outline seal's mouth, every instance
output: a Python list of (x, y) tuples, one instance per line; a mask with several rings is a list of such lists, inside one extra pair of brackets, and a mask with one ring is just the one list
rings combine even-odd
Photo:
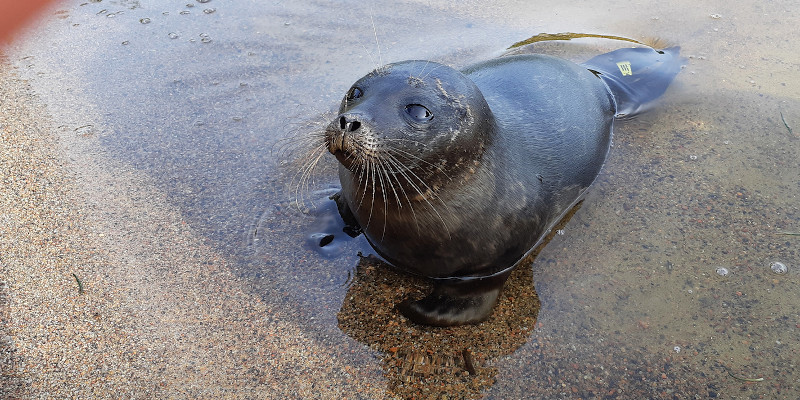
[(341, 151), (336, 151), (332, 153), (342, 165), (349, 169), (350, 169), (351, 165), (353, 165), (353, 156), (348, 153), (345, 152), (340, 150)]
[(342, 165), (349, 169), (354, 161), (354, 157), (348, 150), (345, 140), (344, 133), (338, 130), (327, 129), (325, 133), (325, 139), (328, 150), (331, 154), (333, 154)]
[(335, 155), (335, 154), (344, 151), (344, 134), (338, 131), (326, 130), (326, 142), (329, 152)]

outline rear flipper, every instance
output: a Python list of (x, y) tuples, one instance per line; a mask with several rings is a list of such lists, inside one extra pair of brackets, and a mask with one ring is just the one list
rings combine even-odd
[(413, 322), (419, 324), (437, 326), (449, 326), (480, 323), (490, 316), (505, 282), (510, 275), (512, 268), (508, 270), (488, 277), (440, 280), (434, 283), (434, 287), (432, 293), (420, 300), (415, 301), (408, 299), (398, 305), (399, 311)]
[(675, 46), (662, 50), (657, 50), (650, 48), (626, 48), (617, 50), (597, 56), (581, 64), (596, 73), (609, 87), (617, 105), (616, 118), (630, 118), (647, 110), (656, 99), (662, 95), (680, 70), (685, 58), (679, 57), (680, 47)]

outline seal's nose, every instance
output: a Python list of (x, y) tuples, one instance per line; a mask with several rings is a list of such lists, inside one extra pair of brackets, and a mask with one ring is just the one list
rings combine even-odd
[(360, 127), (361, 123), (356, 116), (352, 115), (341, 115), (339, 121), (340, 129), (344, 132), (353, 132), (357, 131)]

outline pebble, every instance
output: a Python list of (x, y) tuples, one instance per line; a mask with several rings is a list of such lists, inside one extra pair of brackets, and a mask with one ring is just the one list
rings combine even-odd
[(783, 263), (778, 261), (774, 261), (770, 263), (770, 268), (774, 273), (779, 274), (784, 274), (788, 271), (788, 267)]

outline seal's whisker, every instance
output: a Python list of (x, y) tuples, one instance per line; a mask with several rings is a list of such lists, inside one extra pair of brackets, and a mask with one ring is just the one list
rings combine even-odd
[(326, 152), (326, 147), (324, 144), (320, 144), (315, 148), (308, 152), (301, 160), (304, 166), (292, 176), (291, 181), (294, 188), (292, 191), (295, 197), (295, 201), (299, 207), (305, 206), (305, 199), (302, 193), (307, 193), (309, 188), (313, 182), (313, 173), (319, 163), (323, 158)]
[(361, 174), (359, 178), (360, 183), (357, 188), (357, 192), (356, 193), (360, 192), (361, 194), (358, 204), (356, 208), (360, 210), (363, 206), (369, 186), (369, 164), (368, 159), (364, 161), (359, 163)]
[(428, 78), (428, 76), (435, 71), (443, 66), (439, 64), (436, 64), (434, 68), (429, 71), (427, 71), (429, 72), (420, 78), (423, 80), (424, 80)]
[(433, 189), (420, 177), (412, 170), (408, 168), (403, 167), (403, 165), (397, 158), (390, 154), (387, 154), (387, 159), (391, 160), (396, 167), (401, 167), (398, 171), (407, 181), (410, 184), (412, 184), (414, 189), (418, 192), (421, 197), (426, 198), (425, 194), (413, 181), (411, 177), (415, 178), (425, 189), (433, 195), (435, 195)]
[(359, 184), (357, 186), (356, 190), (361, 192), (361, 196), (359, 201), (358, 208), (360, 209), (364, 201), (367, 191), (369, 184), (369, 178), (368, 167), (369, 163), (359, 160), (359, 171), (360, 171), (358, 180)]
[(294, 136), (281, 139), (270, 146), (269, 153), (272, 156), (277, 156), (283, 158), (289, 158), (299, 150), (304, 148), (310, 144), (319, 144), (319, 139), (312, 136), (312, 133), (306, 133), (300, 136)]
[[(399, 172), (412, 187), (428, 205), (442, 223), (450, 239), (451, 237), (450, 230), (442, 216), (433, 204), (418, 186), (413, 182), (412, 177), (417, 179), (425, 188), (428, 193), (440, 201), (450, 213), (447, 205), (422, 179), (411, 170), (407, 169), (405, 170), (400, 170)], [(398, 160), (389, 154), (387, 159), (395, 163), (399, 164)]]
[(427, 147), (428, 147), (428, 144), (418, 140), (407, 138), (387, 138), (385, 137), (381, 139), (387, 142), (409, 142), (420, 146)]
[[(414, 154), (400, 149), (394, 148), (388, 148), (389, 151), (397, 153), (396, 155), (399, 155), (410, 159), (414, 161), (418, 161), (423, 164), (427, 164), (428, 166), (436, 169), (444, 175), (448, 180), (453, 180), (444, 170), (440, 165), (431, 162), (421, 158)], [(411, 169), (407, 167), (403, 169)], [(402, 162), (400, 165), (403, 166)]]
[(308, 198), (308, 189), (313, 183), (323, 159), (327, 146), (325, 128), (329, 123), (330, 112), (319, 113), (319, 117), (299, 122), (290, 122), (288, 132), (269, 146), (266, 150), (278, 163), (279, 167), (287, 172), (286, 187), (287, 193), (293, 198), (291, 203), (299, 209), (305, 208)]
[(360, 161), (356, 164), (358, 171), (358, 177), (356, 180), (357, 185), (356, 186), (356, 193), (361, 192), (362, 194), (359, 200), (359, 209), (363, 201), (366, 193), (366, 189), (368, 184), (367, 177), (367, 168), (365, 162)]
[(375, 168), (373, 160), (369, 160), (368, 163), (369, 169), (369, 173), (368, 178), (372, 184), (368, 185), (371, 187), (371, 200), (368, 219), (365, 230), (370, 225), (374, 209), (375, 195), (375, 187), (376, 183), (375, 174)]
[[(413, 206), (411, 199), (405, 189), (397, 174), (389, 174), (389, 176), (394, 177), (396, 183), (405, 198), (412, 215), (415, 222), (417, 232), (420, 232), (419, 220)], [(398, 167), (393, 165), (397, 162), (388, 156), (385, 162), (396, 169), (397, 171)], [(398, 198), (398, 215), (402, 206), (402, 201)], [(392, 185), (392, 189), (394, 190), (394, 185)], [(395, 191), (395, 197), (397, 194)]]
[[(382, 175), (385, 176), (386, 180), (385, 183), (387, 183), (389, 187), (392, 191), (394, 195), (398, 208), (402, 209), (402, 203), (400, 198), (392, 182), (391, 177), (393, 176), (393, 172), (392, 165), (384, 157), (380, 157), (378, 163), (380, 167)], [(385, 188), (382, 181), (382, 192)], [(384, 201), (386, 204), (386, 199)]]
[(371, 12), (370, 17), (370, 18), (373, 30), (375, 40), (379, 59), (379, 67), (383, 65), (382, 56), (380, 45), (378, 38), (377, 31), (372, 13)]
[(388, 175), (382, 162), (379, 160), (376, 164), (376, 168), (378, 171), (378, 176), (380, 184), (380, 191), (382, 196), (383, 202), (384, 218), (383, 229), (381, 237), (381, 242), (385, 237), (386, 229), (388, 217), (388, 201), (386, 191), (386, 183), (388, 183), (391, 188), (391, 182), (383, 181), (385, 176), (388, 180)]
[[(445, 208), (449, 212), (451, 212), (447, 204), (437, 193), (432, 187), (426, 183), (424, 179), (423, 179), (412, 170), (411, 169), (407, 169), (401, 173), (405, 174), (409, 174), (418, 180), (429, 194), (429, 197), (434, 198), (440, 202)], [(433, 205), (427, 200), (427, 196), (418, 188), (416, 189), (423, 198), (433, 207)], [(406, 178), (409, 183), (413, 183), (407, 176)], [(438, 215), (438, 211), (434, 209), (437, 213)]]
[(323, 156), (325, 152), (320, 152), (317, 158), (312, 161), (306, 173), (302, 176), (297, 188), (298, 191), (295, 193), (296, 199), (298, 199), (300, 205), (305, 206), (305, 198), (304, 194), (308, 193), (310, 188), (314, 185), (313, 172), (316, 167)]
[(362, 47), (370, 59), (371, 63), (374, 65), (376, 70), (380, 68), (381, 66), (381, 64), (376, 62), (372, 54), (373, 53), (370, 53), (366, 46), (362, 44)]
[(278, 140), (269, 147), (270, 155), (276, 155), (280, 156), (293, 154), (296, 150), (301, 149), (311, 144), (316, 144), (321, 141), (324, 142), (325, 134), (325, 128), (329, 123), (334, 113), (332, 111), (323, 112), (316, 118), (299, 122), (289, 122), (291, 128), (287, 131), (291, 133)]
[(371, 161), (367, 159), (362, 161), (363, 173), (363, 179), (362, 177), (363, 184), (363, 188), (359, 190), (361, 191), (361, 197), (358, 204), (357, 208), (360, 209), (365, 206), (365, 202), (367, 194), (370, 189), (371, 183)]
[(428, 61), (427, 59), (426, 62), (422, 67), (418, 74), (421, 75), (422, 75), (427, 67), (430, 63), (429, 59)]

